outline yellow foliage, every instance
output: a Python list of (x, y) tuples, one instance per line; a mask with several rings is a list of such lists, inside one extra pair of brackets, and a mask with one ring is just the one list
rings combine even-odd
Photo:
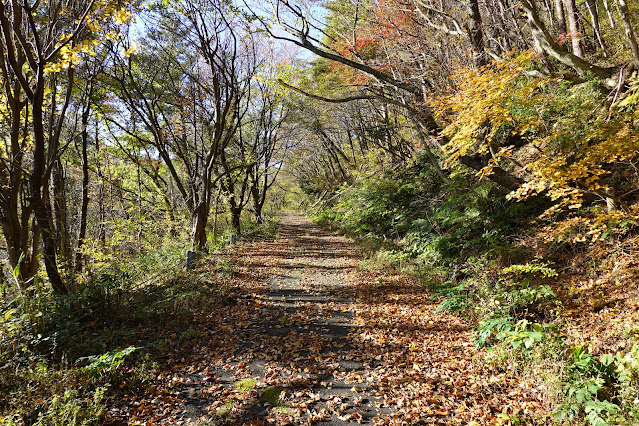
[[(65, 45), (69, 38), (73, 37), (73, 33), (69, 33), (58, 36), (57, 48), (62, 46), (58, 55), (55, 60), (45, 65), (45, 73), (55, 73), (63, 71), (80, 63), (88, 56), (94, 57), (97, 56), (97, 49), (104, 41), (113, 39), (117, 34), (112, 30), (106, 31), (107, 26), (122, 25), (133, 21), (132, 12), (122, 9), (117, 9), (113, 2), (107, 1), (96, 1), (93, 6), (93, 10), (85, 19), (85, 24), (92, 34), (89, 34), (87, 39), (81, 39)], [(133, 52), (134, 48), (131, 48), (124, 53), (129, 55)]]
[(135, 52), (138, 48), (136, 45), (133, 45), (128, 48), (123, 50), (123, 55), (128, 58), (129, 56)]
[[(99, 40), (83, 40), (74, 45), (70, 44), (64, 45), (60, 50), (58, 59), (45, 65), (45, 72), (50, 73), (60, 72), (67, 69), (72, 66), (76, 66), (83, 61), (85, 55), (92, 56), (97, 56), (96, 49), (103, 41)], [(59, 46), (63, 45), (61, 41), (58, 45)]]
[(520, 189), (511, 194), (512, 198), (521, 199), (546, 191), (550, 198), (561, 202), (546, 213), (546, 217), (563, 207), (580, 208), (584, 195), (607, 195), (610, 189), (602, 180), (609, 172), (604, 166), (617, 162), (628, 161), (638, 154), (639, 146), (639, 134), (633, 123), (635, 113), (622, 110), (617, 106), (610, 111), (604, 110), (589, 123), (581, 125), (587, 128), (580, 144), (575, 143), (580, 149), (567, 152), (547, 151), (537, 160), (524, 166), (529, 173), (528, 180)]
[[(487, 154), (492, 158), (479, 175), (488, 177), (495, 165), (516, 164), (518, 173), (526, 182), (508, 196), (512, 199), (521, 200), (543, 193), (556, 203), (541, 216), (547, 220), (562, 212), (565, 219), (546, 230), (550, 238), (570, 233), (572, 242), (598, 239), (605, 235), (610, 224), (622, 222), (626, 224), (639, 222), (638, 208), (620, 203), (619, 210), (610, 210), (598, 207), (610, 200), (617, 201), (610, 186), (610, 171), (615, 164), (630, 164), (639, 154), (638, 110), (639, 100), (639, 78), (631, 82), (631, 88), (618, 103), (608, 109), (604, 108), (595, 90), (589, 95), (583, 86), (567, 90), (554, 79), (526, 77), (525, 72), (533, 56), (530, 52), (478, 70), (465, 70), (455, 75), (460, 89), (454, 94), (434, 102), (434, 108), (448, 124), (444, 132), (450, 139), (444, 147), (450, 164), (456, 165), (462, 155)], [(521, 135), (527, 139), (527, 149), (517, 150), (507, 144), (508, 136)], [(587, 201), (591, 204), (588, 211), (582, 210)]]
[(114, 22), (118, 25), (123, 25), (121, 24), (129, 23), (131, 20), (131, 12), (125, 10), (119, 9), (121, 10), (116, 11), (113, 15)]
[(455, 94), (437, 100), (434, 106), (436, 111), (440, 111), (439, 118), (453, 117), (443, 132), (450, 139), (444, 148), (449, 155), (448, 161), (454, 164), (462, 156), (478, 153), (483, 154), (491, 154), (493, 158), (488, 169), (479, 173), (482, 175), (490, 174), (490, 169), (502, 158), (513, 156), (513, 152), (509, 147), (500, 146), (498, 138), (504, 136), (499, 133), (507, 131), (512, 135), (524, 135), (539, 124), (538, 117), (516, 117), (517, 108), (527, 108), (536, 103), (539, 97), (538, 89), (550, 81), (546, 79), (522, 77), (527, 65), (534, 57), (533, 53), (527, 52), (510, 60), (477, 70), (462, 70), (454, 76), (459, 88)]

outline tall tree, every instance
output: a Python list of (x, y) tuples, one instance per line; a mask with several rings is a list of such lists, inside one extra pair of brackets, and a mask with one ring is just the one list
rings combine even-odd
[[(363, 88), (370, 93), (347, 97), (341, 101), (360, 99), (375, 99), (404, 108), (419, 122), (420, 132), (428, 136), (427, 140), (433, 148), (438, 149), (443, 145), (437, 142), (445, 138), (426, 101), (433, 85), (426, 76), (425, 72), (408, 73), (396, 71), (397, 66), (383, 67), (353, 52), (341, 52), (335, 49), (332, 39), (335, 36), (320, 24), (317, 18), (313, 17), (312, 9), (306, 9), (298, 4), (294, 4), (286, 0), (275, 0), (276, 21), (286, 33), (274, 33), (265, 18), (259, 17), (273, 38), (286, 40), (308, 50), (322, 58), (338, 63), (369, 76), (372, 81)], [(488, 178), (509, 189), (516, 189), (522, 181), (499, 167), (491, 167), (492, 173)], [(461, 157), (462, 163), (476, 170), (483, 170), (488, 164), (489, 158), (483, 156)], [(450, 17), (457, 35), (465, 36), (457, 19)], [(430, 155), (434, 166), (439, 169), (435, 156)], [(410, 51), (405, 56), (411, 58), (415, 55)], [(437, 11), (438, 16), (445, 12)], [(404, 47), (411, 44), (403, 42)], [(425, 7), (421, 1), (419, 7)], [(450, 31), (445, 27), (443, 31)], [(327, 33), (327, 38), (322, 37)], [(396, 65), (399, 61), (393, 61)], [(401, 69), (413, 69), (405, 67)]]
[(633, 59), (635, 66), (639, 67), (639, 46), (636, 39), (633, 27), (631, 21), (630, 14), (626, 0), (617, 0), (626, 38), (629, 46), (631, 50)]
[(276, 181), (283, 163), (287, 156), (290, 144), (288, 138), (291, 134), (290, 128), (286, 129), (285, 124), (291, 109), (292, 103), (285, 101), (280, 91), (273, 91), (273, 79), (269, 81), (259, 80), (255, 83), (256, 87), (252, 111), (246, 130), (250, 148), (254, 161), (248, 169), (249, 177), (249, 187), (255, 219), (258, 223), (263, 223), (263, 208), (266, 201), (267, 194)]
[[(206, 229), (215, 185), (220, 177), (216, 173), (218, 160), (237, 133), (247, 106), (244, 100), (248, 93), (249, 84), (257, 66), (253, 40), (242, 28), (240, 18), (226, 2), (214, 0), (188, 0), (171, 5), (158, 7), (147, 18), (151, 23), (144, 44), (144, 49), (124, 55), (114, 48), (114, 64), (112, 77), (117, 83), (115, 90), (119, 99), (125, 103), (129, 126), (122, 125), (121, 120), (112, 120), (125, 132), (136, 139), (144, 146), (152, 146), (166, 165), (191, 215), (193, 224), (192, 243), (194, 249), (205, 250), (207, 242)], [(130, 44), (124, 44), (123, 50), (129, 53), (132, 49)]]
[(573, 54), (578, 57), (583, 57), (582, 40), (582, 35), (580, 31), (579, 18), (578, 12), (575, 0), (563, 0), (566, 11), (566, 16), (568, 21), (570, 33), (569, 33), (571, 41), (572, 49)]
[[(0, 174), (5, 176), (9, 184), (8, 191), (4, 199), (2, 216), (3, 228), (9, 247), (11, 267), (17, 267), (20, 260), (26, 261), (23, 279), (33, 275), (37, 269), (35, 254), (38, 239), (42, 238), (44, 263), (51, 286), (58, 294), (68, 292), (58, 269), (55, 233), (52, 210), (49, 200), (50, 178), (55, 168), (59, 170), (60, 138), (72, 92), (75, 66), (82, 61), (83, 56), (91, 53), (97, 41), (94, 30), (111, 21), (116, 9), (115, 2), (93, 0), (32, 2), (12, 0), (0, 3), (0, 63), (5, 97), (9, 100), (11, 115), (10, 150), (8, 161), (2, 163)], [(37, 229), (32, 226), (32, 238), (24, 238), (31, 211), (36, 219)], [(16, 150), (31, 146), (28, 159)], [(17, 196), (24, 190), (29, 195), (25, 196)], [(24, 120), (24, 124), (21, 129), (19, 124)], [(23, 220), (15, 221), (20, 215)]]

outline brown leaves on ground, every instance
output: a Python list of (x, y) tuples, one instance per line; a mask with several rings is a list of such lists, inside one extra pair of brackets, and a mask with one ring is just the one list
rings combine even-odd
[(568, 345), (588, 345), (592, 353), (597, 354), (623, 352), (627, 350), (630, 340), (627, 336), (639, 336), (637, 321), (639, 309), (639, 287), (628, 283), (636, 283), (639, 278), (639, 237), (634, 236), (617, 241), (597, 242), (581, 250), (565, 254), (560, 263), (566, 266), (556, 283), (555, 288), (564, 309), (564, 315), (569, 318), (566, 327), (566, 333), (569, 337)]
[(129, 395), (109, 409), (108, 420), (115, 424), (313, 424), (323, 422), (331, 424), (510, 424), (509, 415), (530, 418), (541, 410), (535, 389), (527, 389), (506, 371), (494, 370), (482, 361), (482, 353), (472, 344), (473, 332), (459, 317), (439, 312), (419, 283), (406, 276), (363, 271), (357, 266), (361, 258), (356, 246), (347, 239), (329, 235), (300, 216), (290, 215), (282, 218), (281, 236), (276, 242), (242, 243), (220, 256), (233, 267), (225, 272), (225, 284), (237, 286), (237, 292), (223, 308), (193, 310), (187, 332), (165, 336), (167, 353), (155, 380), (155, 385), (147, 395)]

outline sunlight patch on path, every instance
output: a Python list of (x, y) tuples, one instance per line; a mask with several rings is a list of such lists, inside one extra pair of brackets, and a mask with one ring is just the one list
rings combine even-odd
[(279, 240), (272, 242), (237, 244), (224, 258), (233, 265), (239, 265), (233, 276), (240, 293), (235, 304), (219, 312), (193, 312), (202, 325), (202, 338), (191, 342), (175, 355), (176, 361), (165, 374), (165, 391), (180, 403), (163, 415), (148, 416), (158, 424), (326, 424), (330, 425), (415, 423), (422, 424), (490, 424), (500, 421), (504, 414), (537, 409), (536, 394), (503, 371), (493, 370), (481, 361), (481, 354), (473, 344), (473, 334), (469, 326), (456, 316), (437, 311), (422, 285), (411, 278), (391, 273), (364, 271), (357, 267), (362, 258), (359, 249), (348, 239), (328, 234), (302, 216), (283, 216)]

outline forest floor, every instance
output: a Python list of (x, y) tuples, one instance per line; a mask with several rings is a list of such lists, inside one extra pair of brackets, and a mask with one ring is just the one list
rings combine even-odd
[(233, 291), (219, 308), (193, 309), (186, 331), (165, 330), (166, 356), (161, 360), (152, 387), (139, 395), (126, 395), (108, 408), (107, 421), (113, 424), (178, 424), (196, 425), (235, 424), (415, 424), (510, 424), (510, 420), (530, 418), (545, 411), (544, 390), (536, 388), (504, 367), (484, 362), (484, 351), (475, 346), (473, 328), (457, 316), (436, 311), (437, 304), (423, 285), (413, 278), (387, 271), (361, 269), (362, 255), (358, 246), (349, 239), (329, 234), (298, 214), (282, 215), (278, 240), (239, 243), (216, 256), (217, 270), (223, 264), (226, 285), (231, 283)]

